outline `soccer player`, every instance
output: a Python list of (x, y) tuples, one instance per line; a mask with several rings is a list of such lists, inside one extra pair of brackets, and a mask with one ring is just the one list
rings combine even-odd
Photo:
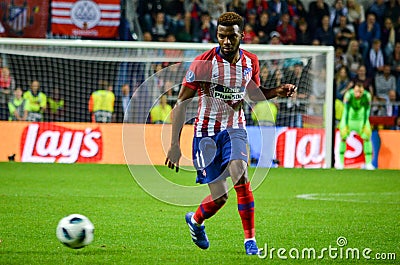
[(196, 182), (209, 185), (210, 194), (201, 203), (195, 213), (191, 212), (187, 213), (185, 218), (190, 230), (193, 242), (200, 248), (205, 249), (209, 248), (209, 241), (205, 231), (204, 221), (214, 215), (225, 203), (228, 197), (228, 188), (226, 178), (231, 177), (237, 196), (239, 213), (244, 231), (246, 255), (255, 255), (259, 253), (255, 238), (254, 211), (254, 199), (247, 173), (247, 166), (248, 156), (246, 148), (247, 142), (247, 134), (245, 128), (245, 118), (242, 106), (246, 92), (252, 100), (260, 101), (278, 96), (287, 97), (294, 95), (296, 87), (292, 84), (283, 84), (277, 87), (269, 89), (260, 86), (259, 69), (259, 62), (257, 56), (238, 47), (244, 36), (243, 29), (243, 20), (241, 16), (232, 12), (228, 12), (221, 15), (217, 22), (217, 37), (219, 45), (195, 58), (185, 76), (173, 113), (171, 145), (165, 162), (169, 168), (179, 170), (179, 161), (181, 156), (180, 139), (180, 133), (185, 121), (185, 114), (187, 105), (197, 92), (199, 99), (197, 116), (195, 120), (192, 156), (194, 165), (197, 171), (197, 177)]
[(372, 144), (370, 140), (371, 136), (371, 127), (369, 119), (371, 104), (371, 96), (369, 92), (364, 90), (363, 83), (359, 82), (355, 84), (354, 88), (346, 92), (344, 96), (344, 108), (341, 120), (339, 125), (340, 133), (342, 141), (340, 143), (340, 163), (337, 169), (342, 169), (344, 166), (344, 154), (346, 150), (346, 140), (350, 132), (353, 131), (360, 135), (364, 142), (363, 144), (363, 148), (365, 156), (365, 168), (371, 170), (375, 169), (371, 162), (372, 160)]

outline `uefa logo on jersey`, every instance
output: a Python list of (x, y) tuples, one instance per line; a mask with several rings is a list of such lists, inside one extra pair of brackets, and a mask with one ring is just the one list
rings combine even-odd
[(190, 83), (195, 81), (195, 75), (193, 71), (189, 70), (188, 70), (185, 77), (187, 82)]
[(74, 24), (78, 27), (82, 29), (87, 30), (97, 26), (101, 19), (101, 11), (99, 6), (95, 2), (91, 1), (84, 0), (80, 0), (73, 4), (72, 8), (71, 9), (71, 19)]

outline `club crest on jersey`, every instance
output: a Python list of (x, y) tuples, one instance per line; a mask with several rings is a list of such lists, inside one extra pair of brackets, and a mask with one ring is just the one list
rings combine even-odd
[(187, 82), (190, 83), (195, 81), (195, 75), (193, 71), (189, 70), (188, 70), (185, 77)]
[(245, 69), (244, 67), (243, 76), (246, 81), (250, 81), (252, 76), (252, 68), (246, 67)]

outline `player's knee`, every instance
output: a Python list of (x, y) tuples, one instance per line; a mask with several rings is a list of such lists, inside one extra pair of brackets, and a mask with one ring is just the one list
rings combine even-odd
[(246, 180), (247, 176), (246, 172), (247, 168), (247, 164), (245, 161), (239, 160), (234, 160), (230, 162), (229, 167), (229, 172), (234, 183), (235, 184), (241, 184), (238, 182), (245, 180)]
[(226, 193), (224, 194), (218, 198), (216, 199), (214, 199), (214, 201), (216, 204), (221, 206), (225, 204), (228, 199), (228, 194)]

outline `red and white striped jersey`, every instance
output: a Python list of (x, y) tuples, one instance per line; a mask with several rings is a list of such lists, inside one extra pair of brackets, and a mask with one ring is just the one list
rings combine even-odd
[(229, 128), (245, 128), (245, 117), (243, 109), (244, 97), (247, 89), (258, 89), (260, 85), (259, 71), (259, 62), (256, 55), (244, 50), (240, 49), (240, 58), (235, 64), (231, 64), (222, 57), (219, 52), (220, 48), (216, 47), (196, 57), (189, 68), (183, 80), (183, 85), (198, 92), (199, 99), (197, 116), (195, 122), (195, 137), (212, 136), (219, 132)]

